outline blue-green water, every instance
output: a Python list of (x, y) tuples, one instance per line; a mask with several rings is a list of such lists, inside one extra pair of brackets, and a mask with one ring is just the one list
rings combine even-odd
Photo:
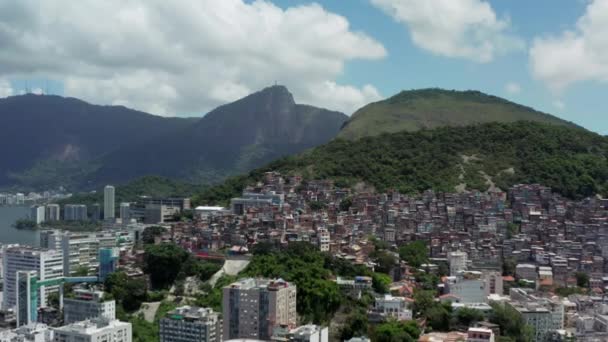
[(17, 229), (12, 226), (18, 219), (27, 217), (29, 212), (29, 207), (0, 207), (0, 244), (11, 244), (16, 243), (37, 246), (39, 245), (39, 232), (34, 230), (21, 230)]

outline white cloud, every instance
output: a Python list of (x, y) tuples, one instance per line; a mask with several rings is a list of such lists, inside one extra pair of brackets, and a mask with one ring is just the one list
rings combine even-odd
[(608, 22), (608, 0), (594, 0), (589, 3), (583, 16), (578, 20), (574, 29), (567, 30), (556, 36), (536, 37), (530, 49), (530, 62), (532, 71), (535, 78), (544, 81), (553, 91), (560, 92), (573, 83), (585, 81), (591, 81), (608, 82), (608, 76)]
[(14, 90), (11, 85), (9, 81), (4, 79), (0, 79), (0, 98), (8, 97), (9, 96), (14, 95)]
[[(306, 5), (282, 9), (267, 0), (248, 1), (240, 0), (201, 0), (193, 1), (135, 0), (127, 2), (116, 0), (47, 1), (29, 0), (12, 1), (0, 0), (0, 76), (26, 77), (35, 74), (57, 79), (64, 83), (66, 95), (78, 97), (97, 103), (121, 104), (160, 114), (201, 113), (276, 82), (289, 87), (298, 101), (351, 113), (359, 102), (376, 99), (378, 94), (367, 87), (361, 88), (334, 83), (343, 70), (344, 62), (355, 59), (382, 59), (387, 53), (382, 45), (364, 33), (353, 31), (344, 17), (329, 12), (317, 4)], [(334, 95), (314, 93), (311, 89), (334, 90)]]
[(505, 86), (505, 90), (508, 94), (513, 95), (519, 94), (521, 91), (521, 87), (518, 83), (512, 82), (508, 82)]
[(440, 56), (464, 58), (478, 62), (489, 62), (497, 55), (516, 49), (521, 49), (524, 45), (523, 41), (508, 32), (510, 23), (508, 18), (499, 19), (489, 3), (481, 0), (371, 0), (372, 4), (379, 8), (399, 22), (407, 26), (413, 43), (419, 47)]

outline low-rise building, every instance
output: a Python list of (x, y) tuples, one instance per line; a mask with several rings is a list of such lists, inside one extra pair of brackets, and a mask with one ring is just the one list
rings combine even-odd
[(104, 292), (100, 291), (94, 291), (78, 289), (74, 291), (75, 295), (75, 298), (64, 298), (64, 305), (63, 309), (64, 315), (64, 323), (68, 324), (89, 319), (103, 318), (110, 321), (115, 319), (115, 300), (103, 300)]
[(221, 333), (221, 321), (219, 318), (219, 314), (208, 308), (204, 308), (187, 306), (182, 306), (168, 313), (165, 317), (160, 320), (160, 342), (218, 342), (222, 340)]
[(70, 324), (54, 329), (54, 342), (132, 342), (132, 330), (131, 323), (123, 322), (116, 320), (110, 321), (100, 319), (96, 320), (86, 320)]

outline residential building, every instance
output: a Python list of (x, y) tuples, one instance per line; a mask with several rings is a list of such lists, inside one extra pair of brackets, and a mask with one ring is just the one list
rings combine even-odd
[(130, 219), (130, 203), (126, 203), (124, 202), (120, 204), (120, 217), (123, 224), (125, 224), (129, 223)]
[(68, 204), (64, 206), (64, 221), (85, 221), (88, 219), (87, 212), (87, 206), (82, 204)]
[(95, 320), (87, 320), (65, 325), (54, 330), (54, 342), (132, 342), (132, 330), (131, 323), (123, 322), (117, 320), (109, 321), (101, 319)]
[[(17, 272), (22, 271), (33, 271), (37, 272), (37, 276), (39, 281), (55, 279), (63, 277), (63, 255), (61, 250), (52, 250), (36, 248), (25, 246), (13, 245), (4, 249), (2, 256), (3, 268), (2, 270), (4, 282), (3, 301), (3, 309), (7, 309), (15, 307), (17, 303)], [(43, 286), (39, 288), (38, 299), (38, 305), (45, 308), (48, 304), (48, 295), (58, 291), (58, 286)]]
[(104, 189), (104, 220), (111, 220), (115, 218), (115, 189), (112, 185), (107, 185)]
[(15, 329), (8, 330), (4, 330), (0, 331), (0, 342), (53, 342), (54, 333), (53, 329), (49, 328), (47, 325), (39, 323), (30, 323), (30, 324), (21, 326)]
[(45, 215), (46, 213), (45, 206), (39, 205), (33, 205), (30, 209), (30, 220), (31, 220), (37, 223), (35, 224), (40, 224), (44, 222), (45, 220)]
[(40, 245), (44, 248), (61, 249), (63, 253), (64, 263), (64, 275), (71, 275), (85, 267), (90, 273), (94, 272), (99, 265), (99, 250), (102, 248), (111, 248), (117, 246), (117, 232), (104, 232), (94, 233), (86, 232), (82, 233), (56, 230), (50, 230), (46, 231), (42, 231), (40, 237)]
[(405, 297), (394, 297), (391, 295), (386, 295), (383, 297), (379, 297), (375, 299), (374, 310), (382, 314), (386, 317), (393, 318), (397, 320), (412, 320), (412, 311), (407, 308), (407, 302)]
[(340, 277), (337, 277), (336, 282), (339, 287), (345, 294), (354, 298), (360, 298), (363, 292), (368, 291), (372, 289), (372, 278), (365, 276), (357, 276), (353, 279), (348, 279)]
[(517, 264), (515, 273), (518, 278), (530, 281), (534, 281), (536, 280), (538, 275), (537, 272), (536, 266), (532, 264)]
[(218, 342), (222, 340), (221, 329), (221, 321), (219, 318), (219, 314), (208, 308), (204, 308), (187, 306), (182, 306), (168, 313), (165, 317), (160, 320), (160, 342)]
[(455, 252), (450, 252), (448, 255), (448, 261), (450, 269), (450, 276), (456, 276), (460, 272), (467, 270), (467, 254), (464, 252), (457, 251)]
[(75, 298), (64, 298), (63, 303), (64, 323), (68, 324), (89, 319), (103, 318), (109, 321), (112, 321), (116, 319), (116, 306), (114, 300), (103, 300), (104, 292), (100, 291), (87, 290), (83, 289), (74, 290)]
[(494, 332), (490, 329), (483, 328), (477, 327), (470, 327), (467, 332), (467, 342), (493, 342), (495, 341), (495, 337)]
[(289, 283), (281, 279), (274, 280), (264, 279), (247, 278), (242, 279), (223, 288), (223, 334), (224, 340), (239, 338), (245, 338), (267, 340), (272, 336), (274, 328), (282, 325), (288, 328), (295, 328), (297, 315), (296, 310), (296, 300), (297, 292), (295, 284)]
[(319, 229), (317, 232), (318, 238), (318, 242), (319, 248), (321, 252), (329, 252), (331, 239), (330, 238), (330, 234), (328, 230), (323, 228), (324, 229)]
[(45, 217), (46, 221), (59, 221), (60, 219), (60, 208), (59, 204), (47, 204), (46, 206), (46, 210)]
[(290, 330), (283, 327), (276, 328), (271, 340), (278, 342), (329, 342), (329, 331), (328, 327), (324, 327), (312, 324), (308, 324)]

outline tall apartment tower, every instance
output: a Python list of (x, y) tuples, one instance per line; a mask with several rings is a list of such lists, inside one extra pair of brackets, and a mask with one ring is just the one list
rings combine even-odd
[(30, 220), (34, 221), (36, 224), (40, 224), (44, 222), (45, 221), (45, 217), (46, 211), (45, 206), (41, 205), (35, 205), (30, 208)]
[(59, 204), (49, 204), (47, 205), (46, 206), (46, 221), (59, 221), (60, 219), (60, 208)]
[(104, 189), (104, 219), (106, 220), (115, 218), (115, 189), (112, 185), (107, 185)]
[(450, 270), (450, 276), (456, 276), (459, 272), (467, 270), (467, 255), (465, 252), (457, 251), (448, 253), (448, 259)]
[[(16, 245), (5, 248), (2, 256), (3, 268), (4, 290), (3, 309), (7, 309), (15, 307), (17, 303), (17, 272), (22, 271), (33, 271), (37, 272), (37, 279), (41, 281), (55, 279), (63, 277), (63, 254), (61, 250), (50, 250)], [(41, 286), (38, 295), (38, 305), (45, 308), (48, 304), (48, 295), (58, 291), (58, 286)]]
[(130, 203), (126, 202), (124, 202), (120, 204), (120, 217), (123, 224), (125, 224), (129, 223), (130, 217)]
[(281, 279), (275, 280), (247, 278), (242, 279), (223, 288), (223, 334), (224, 340), (235, 339), (248, 339), (269, 340), (275, 327), (282, 326), (290, 329), (295, 328), (297, 316), (296, 309), (296, 286)]

